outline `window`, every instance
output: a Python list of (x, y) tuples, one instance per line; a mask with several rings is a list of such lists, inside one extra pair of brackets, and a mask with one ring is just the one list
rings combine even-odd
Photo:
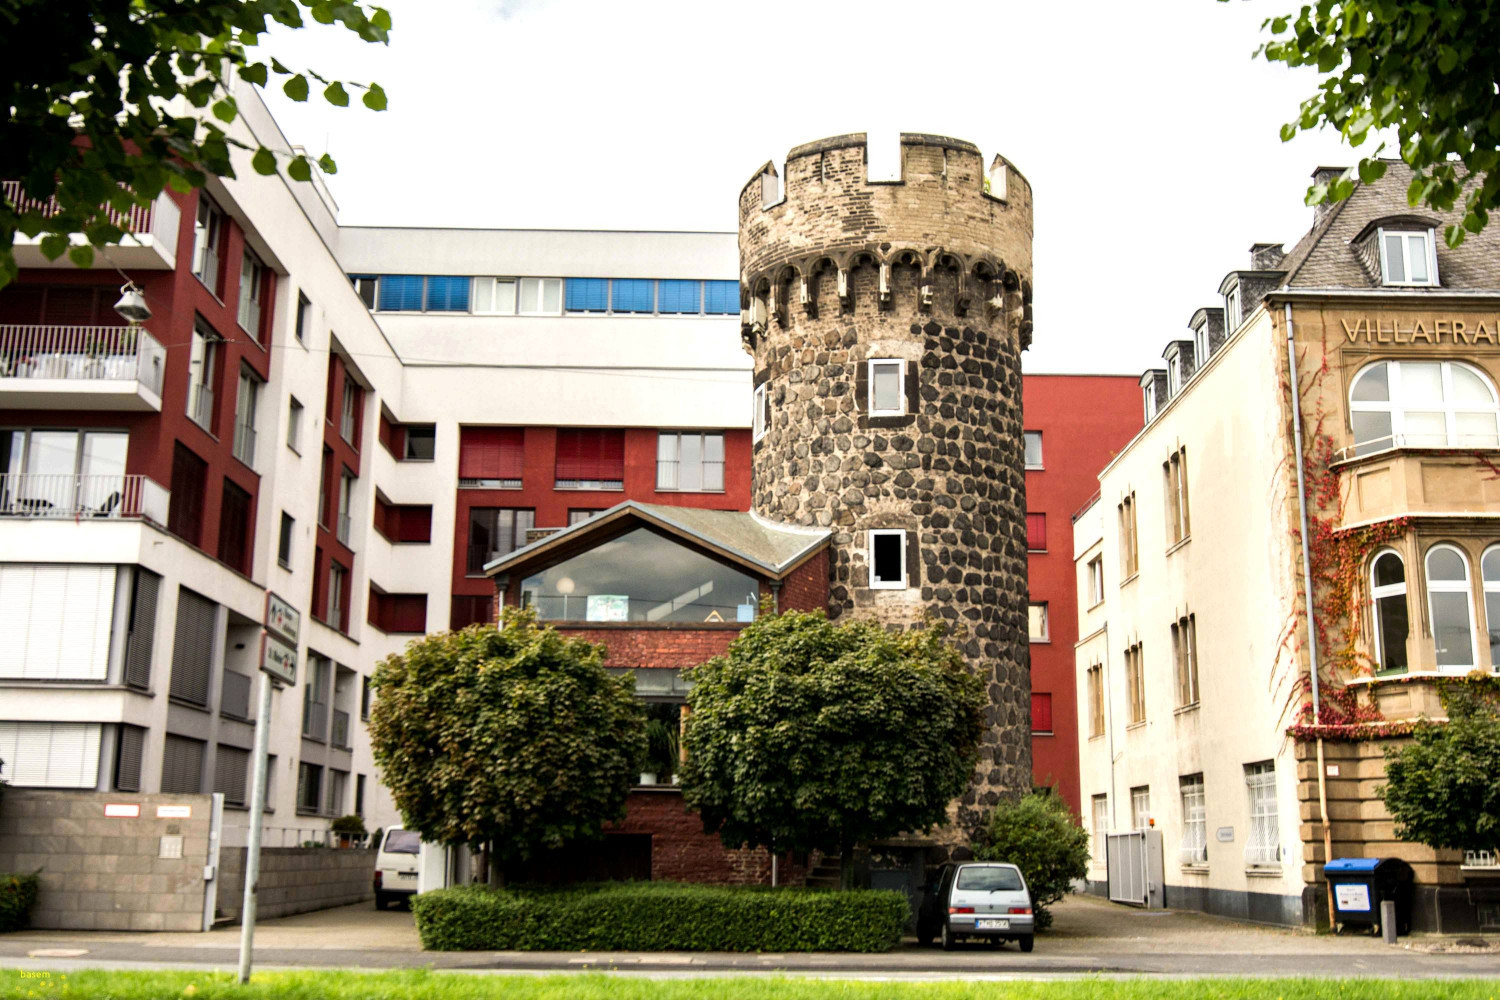
[(1245, 861), (1248, 866), (1280, 866), (1279, 822), (1276, 795), (1275, 764), (1271, 760), (1245, 766), (1245, 775), (1250, 805), (1250, 833), (1245, 851)]
[(459, 485), (463, 487), (484, 487), (510, 489), (522, 488), (524, 456), (524, 429), (517, 427), (461, 427), (460, 432)]
[(244, 807), (247, 803), (247, 777), (249, 769), (250, 751), (237, 747), (221, 744), (216, 747), (214, 792), (225, 794), (225, 805)]
[(1174, 545), (1189, 537), (1190, 533), (1186, 463), (1186, 447), (1177, 450), (1163, 465), (1167, 536), (1169, 545)]
[(234, 456), (246, 466), (254, 469), (257, 443), (256, 418), (261, 381), (252, 371), (242, 368), (238, 381), (233, 449)]
[(905, 375), (906, 363), (900, 360), (884, 359), (870, 359), (868, 363), (869, 397), (869, 416), (896, 416), (906, 413), (905, 398)]
[(488, 595), (453, 595), (450, 604), (450, 629), (456, 631), (474, 624), (481, 624), (493, 621), (493, 598)]
[(566, 296), (565, 309), (570, 312), (589, 312), (604, 313), (608, 311), (609, 297), (609, 280), (602, 278), (569, 278), (566, 282)]
[(360, 816), (364, 816), (364, 806), (366, 779), (365, 774), (357, 774), (356, 778), (355, 795), (353, 813)]
[(704, 283), (705, 301), (705, 312), (709, 314), (724, 315), (740, 313), (739, 281), (709, 280)]
[(204, 759), (206, 745), (203, 741), (167, 733), (165, 737), (160, 789), (162, 793), (196, 794), (202, 792)]
[(1433, 546), (1426, 554), (1426, 580), (1431, 628), (1438, 669), (1465, 672), (1474, 668), (1476, 663), (1470, 606), (1471, 602), (1468, 561), (1456, 546), (1446, 543)]
[(555, 475), (555, 489), (607, 490), (623, 490), (624, 468), (624, 431), (620, 429), (596, 429), (564, 428), (557, 431)]
[(611, 308), (614, 313), (651, 313), (655, 311), (654, 281), (644, 279), (613, 279), (611, 283)]
[(185, 588), (179, 588), (177, 603), (169, 694), (171, 698), (187, 702), (200, 707), (208, 707), (211, 678), (215, 664), (214, 656), (218, 634), (218, 606), (213, 602)]
[(1137, 786), (1130, 789), (1132, 813), (1132, 830), (1146, 830), (1152, 826), (1151, 817), (1149, 786)]
[(1052, 704), (1052, 694), (1044, 692), (1033, 692), (1031, 696), (1031, 730), (1033, 734), (1051, 735), (1053, 731)]
[(161, 577), (145, 569), (136, 568), (134, 574), (124, 656), (123, 679), (126, 685), (144, 690), (149, 690)]
[(423, 311), (424, 281), (423, 276), (409, 275), (381, 275), (378, 280), (378, 301), (377, 308), (381, 311)]
[(1034, 602), (1028, 604), (1029, 642), (1049, 642), (1048, 602)]
[(6, 760), (5, 781), (15, 787), (96, 788), (99, 781), (99, 763), (102, 729), (97, 723), (28, 721), (0, 721), (0, 760)]
[[(1382, 671), (1405, 671), (1408, 667), (1407, 640), (1409, 632), (1409, 620), (1407, 604), (1407, 588), (1403, 560), (1395, 551), (1386, 550), (1377, 554), (1371, 565), (1371, 597), (1374, 611), (1375, 627), (1373, 631), (1374, 657), (1378, 669)], [(1487, 616), (1489, 621), (1500, 623), (1500, 619), (1489, 608), (1488, 586), (1486, 589)]]
[(1089, 734), (1091, 738), (1103, 736), (1105, 732), (1105, 716), (1103, 670), (1102, 664), (1096, 664), (1088, 668), (1086, 677), (1087, 705), (1089, 713)]
[(722, 433), (660, 432), (658, 440), (657, 489), (669, 491), (715, 492), (724, 490), (724, 438)]
[(469, 529), (467, 555), (467, 574), (482, 575), (485, 565), (527, 544), (527, 533), (535, 524), (535, 513), (533, 509), (477, 507), (469, 509)]
[(1039, 470), (1043, 468), (1043, 431), (1024, 431), (1025, 461), (1025, 468)]
[(140, 777), (144, 753), (145, 728), (123, 723), (118, 726), (115, 768), (113, 787), (115, 791), (139, 792), (141, 788)]
[(534, 315), (539, 314), (554, 315), (561, 312), (562, 298), (562, 278), (521, 278), (519, 282), (519, 312), (523, 315)]
[[(1144, 421), (1149, 424), (1154, 418), (1157, 412), (1154, 380), (1142, 384), (1144, 411)], [(1152, 379), (1148, 372), (1147, 380)]]
[(207, 463), (178, 441), (174, 447), (168, 520), (168, 530), (193, 545), (202, 547), (202, 513), (206, 500)]
[(368, 612), (368, 621), (383, 631), (389, 633), (424, 633), (426, 629), (427, 594), (392, 594), (379, 591), (371, 583)]
[[(117, 612), (116, 585), (130, 579), (131, 568), (103, 565), (0, 563), (0, 651), (0, 678), (34, 681), (106, 681), (108, 673), (113, 625)], [(151, 621), (145, 623), (147, 641), (154, 621), (154, 606)], [(155, 586), (149, 573), (147, 587)]]
[(217, 297), (221, 295), (220, 267), (224, 238), (225, 219), (223, 214), (207, 195), (200, 191), (195, 224), (192, 266), (193, 273)]
[(261, 325), (262, 303), (266, 282), (266, 269), (256, 255), (247, 247), (243, 252), (237, 316), (239, 326), (257, 341), (261, 340)]
[(433, 461), (435, 454), (435, 424), (408, 424), (403, 426), (404, 432), (404, 450), (400, 460), (407, 461)]
[(702, 298), (701, 291), (702, 282), (694, 280), (664, 280), (658, 281), (658, 312), (665, 314), (699, 314)]
[(875, 589), (903, 589), (907, 587), (906, 532), (902, 530), (870, 530), (868, 540), (869, 586)]
[(330, 768), (328, 772), (328, 792), (323, 811), (325, 815), (338, 817), (344, 814), (344, 805), (346, 797), (348, 772)]
[(1203, 776), (1199, 774), (1180, 778), (1180, 790), (1182, 814), (1182, 832), (1180, 844), (1180, 863), (1184, 865), (1203, 865), (1207, 863), (1206, 809)]
[(246, 576), (250, 576), (254, 533), (253, 499), (249, 493), (227, 478), (223, 481), (217, 552), (218, 559), (227, 566)]
[(1096, 606), (1104, 600), (1104, 581), (1102, 565), (1102, 556), (1096, 556), (1087, 563), (1088, 576), (1088, 607)]
[(0, 431), (0, 510), (10, 513), (65, 514), (85, 517), (138, 516), (141, 512), (137, 489), (125, 478), (125, 466), (129, 435), (124, 431), (34, 430)]
[(1178, 691), (1178, 707), (1198, 704), (1200, 697), (1196, 643), (1195, 615), (1186, 615), (1171, 626), (1175, 672)]
[(431, 543), (431, 532), (432, 508), (428, 505), (391, 504), (377, 492), (374, 508), (374, 527), (387, 540), (394, 543)]
[(1488, 638), (1491, 656), (1490, 660), (1492, 670), (1500, 671), (1500, 547), (1492, 546), (1483, 553), (1481, 563), (1486, 619), (1489, 631)]
[(1108, 822), (1108, 795), (1100, 794), (1091, 797), (1091, 840), (1090, 844), (1092, 857), (1096, 865), (1104, 865), (1106, 857)]
[(1142, 645), (1138, 643), (1125, 650), (1125, 662), (1130, 725), (1143, 724), (1146, 718)]
[(1226, 331), (1231, 332), (1236, 331), (1242, 321), (1240, 291), (1237, 284), (1228, 290), (1225, 296), (1225, 325)]
[(307, 330), (309, 322), (311, 306), (310, 301), (305, 294), (299, 291), (297, 304), (295, 324), (295, 336), (299, 343), (305, 343)]
[(1474, 367), (1456, 362), (1386, 361), (1367, 366), (1354, 378), (1350, 392), (1350, 419), (1356, 456), (1396, 447), (1427, 448), (1500, 448), (1500, 429), (1496, 429), (1500, 412), (1495, 391), (1487, 377)]
[(1046, 551), (1047, 543), (1046, 514), (1029, 512), (1026, 515), (1028, 546), (1028, 550), (1036, 552)]
[(770, 403), (767, 384), (763, 383), (754, 388), (752, 404), (752, 423), (753, 441), (757, 442), (763, 438), (770, 428)]
[(347, 631), (346, 613), (348, 598), (348, 571), (336, 561), (330, 560), (326, 620), (327, 624), (341, 631)]
[(368, 308), (372, 310), (376, 308), (380, 280), (378, 276), (360, 275), (350, 275), (351, 280), (358, 295)]
[(1195, 351), (1195, 367), (1201, 369), (1207, 362), (1210, 356), (1210, 349), (1209, 342), (1210, 336), (1208, 323), (1206, 319), (1204, 323), (1193, 330)]
[(1126, 582), (1138, 572), (1138, 561), (1135, 498), (1132, 492), (1118, 505), (1121, 568), (1122, 584)]
[(332, 450), (325, 445), (319, 483), (318, 516), (320, 526), (330, 530), (333, 523), (333, 514), (329, 504), (329, 499), (332, 494), (334, 470), (334, 458)]
[(285, 569), (291, 570), (292, 551), (294, 532), (294, 518), (284, 511), (281, 513), (278, 548), (278, 564)]
[(358, 451), (363, 389), (354, 380), (346, 375), (344, 382), (340, 428), (340, 437)]
[(322, 802), (322, 785), (323, 767), (306, 762), (299, 762), (296, 810), (300, 813), (318, 813)]
[(1392, 285), (1425, 286), (1438, 284), (1432, 230), (1415, 231), (1387, 230), (1382, 228), (1378, 233), (1383, 284)]
[(187, 416), (202, 428), (212, 433), (214, 416), (214, 388), (220, 341), (219, 335), (200, 322), (191, 335), (189, 366), (189, 390), (187, 398)]
[(335, 523), (336, 538), (346, 546), (350, 545), (352, 524), (351, 507), (352, 493), (355, 477), (345, 466), (340, 473), (337, 500), (337, 519)]
[(370, 711), (372, 692), (371, 680), (369, 676), (361, 676), (360, 716), (361, 721), (368, 721), (370, 715)]
[(468, 312), (470, 305), (471, 278), (467, 276), (430, 276), (425, 279), (426, 287), (425, 310), (431, 312)]
[(536, 608), (540, 619), (602, 622), (623, 621), (646, 623), (685, 622), (753, 622), (760, 596), (756, 578), (644, 528), (638, 528), (525, 579), (522, 583), (522, 604)]
[(570, 508), (568, 512), (568, 525), (571, 526), (587, 520), (602, 511), (597, 509)]
[(486, 277), (475, 277), (473, 281), (473, 290), (472, 294), (473, 312), (477, 314), (491, 314), (512, 315), (516, 313), (517, 293), (517, 282), (513, 279)]
[(1180, 391), (1182, 386), (1181, 367), (1181, 358), (1180, 351), (1174, 350), (1167, 358), (1168, 394), (1174, 398)]
[(301, 736), (321, 741), (327, 739), (329, 690), (332, 673), (330, 661), (326, 657), (309, 653), (304, 688)]
[(304, 407), (295, 396), (289, 398), (288, 426), (286, 442), (289, 448), (300, 455), (300, 449), (298, 443), (302, 434), (302, 423)]

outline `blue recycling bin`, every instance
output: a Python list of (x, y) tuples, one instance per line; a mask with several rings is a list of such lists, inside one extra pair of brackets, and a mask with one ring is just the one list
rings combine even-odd
[(1380, 904), (1385, 899), (1396, 903), (1396, 928), (1398, 934), (1410, 934), (1414, 875), (1413, 869), (1406, 862), (1392, 858), (1342, 858), (1329, 861), (1324, 867), (1324, 873), (1333, 894), (1335, 920), (1343, 925), (1370, 926), (1372, 933), (1379, 933), (1381, 921)]

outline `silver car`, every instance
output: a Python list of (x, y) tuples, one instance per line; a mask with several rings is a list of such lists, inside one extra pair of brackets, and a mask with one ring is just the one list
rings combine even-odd
[(1016, 940), (1024, 953), (1033, 951), (1035, 922), (1028, 889), (1019, 868), (1012, 864), (976, 862), (944, 865), (935, 883), (931, 884), (918, 915), (918, 939), (925, 945), (938, 937), (944, 949), (950, 949), (963, 938), (988, 938), (998, 945), (1006, 940)]

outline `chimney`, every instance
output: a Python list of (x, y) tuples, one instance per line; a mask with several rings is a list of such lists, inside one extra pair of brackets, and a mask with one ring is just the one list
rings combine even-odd
[[(1347, 168), (1339, 166), (1317, 166), (1311, 175), (1314, 184), (1330, 184), (1344, 173)], [(1330, 202), (1325, 201), (1315, 206), (1315, 212), (1314, 227), (1321, 223), (1332, 206)]]
[(1279, 268), (1286, 255), (1282, 243), (1255, 243), (1250, 248), (1251, 270), (1275, 270)]

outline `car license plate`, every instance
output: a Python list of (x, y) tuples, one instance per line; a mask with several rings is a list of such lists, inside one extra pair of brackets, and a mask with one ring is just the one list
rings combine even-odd
[(978, 919), (976, 922), (976, 929), (981, 930), (1009, 930), (1010, 923), (1008, 919)]

